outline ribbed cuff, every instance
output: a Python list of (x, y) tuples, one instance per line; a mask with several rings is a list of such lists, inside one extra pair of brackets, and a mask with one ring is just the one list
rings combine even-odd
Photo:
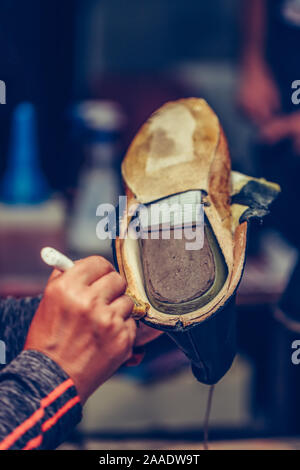
[(21, 415), (26, 416), (26, 406), (28, 409), (28, 417), (31, 418), (33, 410), (41, 410), (39, 422), (33, 424), (34, 426), (21, 436), (16, 445), (17, 448), (24, 448), (21, 446), (28, 444), (29, 433), (36, 438), (36, 448), (51, 449), (56, 447), (65, 440), (67, 436), (78, 423), (82, 415), (82, 409), (77, 391), (72, 380), (59, 365), (47, 356), (40, 352), (31, 350), (27, 350), (20, 353), (0, 374), (0, 384), (6, 381), (10, 381), (12, 388), (15, 381), (18, 391), (20, 407), (23, 409)]

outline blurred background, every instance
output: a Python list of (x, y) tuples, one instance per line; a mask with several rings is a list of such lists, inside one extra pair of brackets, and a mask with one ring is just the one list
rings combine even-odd
[[(96, 208), (101, 203), (116, 204), (121, 193), (120, 163), (128, 145), (143, 122), (160, 106), (167, 101), (191, 96), (204, 97), (216, 111), (228, 137), (234, 169), (255, 176), (264, 176), (282, 184), (287, 199), (282, 198), (263, 226), (252, 225), (246, 271), (237, 296), (239, 353), (231, 370), (216, 388), (209, 433), (213, 440), (293, 436), (300, 434), (300, 369), (291, 364), (291, 345), (300, 335), (275, 320), (272, 313), (287, 287), (298, 258), (298, 217), (299, 123), (297, 106), (291, 103), (292, 81), (300, 78), (295, 44), (300, 40), (299, 1), (261, 0), (244, 3), (264, 4), (264, 13), (258, 8), (248, 12), (240, 0), (212, 0), (208, 3), (191, 0), (2, 0), (0, 8), (0, 79), (6, 82), (7, 103), (0, 108), (0, 295), (31, 296), (39, 294), (44, 288), (49, 272), (39, 259), (39, 250), (46, 245), (54, 246), (75, 258), (97, 253), (112, 258), (109, 240), (101, 241), (96, 238)], [(126, 445), (140, 447), (142, 442), (172, 442), (201, 442), (208, 388), (196, 382), (185, 357), (166, 336), (148, 346), (144, 362), (136, 368), (122, 370), (99, 390), (87, 403), (82, 422), (70, 440), (74, 445), (95, 448)], [(295, 301), (290, 309), (296, 322), (298, 310), (296, 280), (291, 287)]]

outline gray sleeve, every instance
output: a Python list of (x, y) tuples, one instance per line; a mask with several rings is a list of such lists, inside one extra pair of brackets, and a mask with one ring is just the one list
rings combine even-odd
[[(0, 368), (9, 363), (22, 351), (33, 316), (39, 305), (41, 298), (42, 297), (18, 299), (12, 298), (4, 299), (0, 299), (0, 361)], [(6, 357), (3, 360), (4, 352)]]
[(81, 404), (73, 382), (59, 366), (44, 354), (34, 351), (22, 351), (33, 316), (39, 305), (41, 297), (33, 298), (17, 299), (11, 298), (0, 301), (0, 371), (0, 412), (0, 449), (53, 449), (66, 439), (67, 435), (81, 419)]
[(28, 350), (22, 352), (7, 366), (0, 373), (0, 450), (17, 449), (53, 449), (66, 439), (68, 434), (80, 420), (82, 411), (80, 400), (73, 382), (61, 368), (52, 360), (40, 352)]

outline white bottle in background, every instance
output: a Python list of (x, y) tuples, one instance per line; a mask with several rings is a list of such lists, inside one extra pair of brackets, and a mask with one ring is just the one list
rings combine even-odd
[(83, 126), (84, 144), (86, 156), (86, 164), (80, 178), (78, 193), (75, 202), (73, 214), (69, 224), (68, 237), (70, 249), (83, 254), (99, 254), (106, 256), (111, 256), (111, 240), (99, 240), (96, 235), (96, 227), (99, 220), (96, 215), (97, 208), (101, 203), (117, 205), (120, 191), (120, 176), (118, 170), (118, 164), (120, 157), (120, 137), (125, 120), (123, 112), (117, 103), (108, 101), (86, 101), (76, 107), (76, 117)]

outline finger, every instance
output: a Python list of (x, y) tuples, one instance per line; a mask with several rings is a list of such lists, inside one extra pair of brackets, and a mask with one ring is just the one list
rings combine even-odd
[(131, 347), (133, 347), (136, 337), (137, 331), (136, 321), (131, 318), (125, 322), (127, 327), (130, 341)]
[(278, 133), (275, 133), (274, 135), (274, 125), (266, 125), (262, 127), (260, 131), (260, 136), (262, 139), (263, 140), (267, 142), (273, 142), (275, 136), (275, 140), (280, 137), (279, 136)]
[(63, 274), (60, 270), (56, 269), (54, 269), (51, 274), (49, 278), (49, 282), (52, 281), (57, 278), (63, 275)]
[(75, 265), (64, 274), (70, 281), (78, 283), (79, 282), (85, 285), (91, 285), (98, 280), (109, 273), (114, 271), (112, 264), (108, 262), (105, 258), (98, 256), (93, 256), (75, 262)]
[(127, 367), (135, 367), (139, 365), (141, 363), (145, 356), (145, 352), (144, 348), (134, 348), (131, 357), (126, 361), (124, 365)]
[(260, 107), (255, 104), (255, 100), (249, 99), (250, 98), (244, 99), (246, 98), (241, 97), (239, 104), (240, 109), (247, 118), (251, 120), (254, 124), (258, 125), (263, 121), (264, 121), (266, 115), (260, 108)]
[(98, 297), (101, 293), (101, 297), (104, 301), (104, 303), (109, 304), (119, 297), (125, 292), (126, 288), (126, 283), (123, 277), (115, 271), (104, 276), (100, 279), (93, 283), (92, 288)]
[(266, 108), (264, 107), (260, 107), (256, 106), (252, 107), (249, 106), (248, 114), (250, 118), (254, 123), (255, 125), (260, 126), (269, 119), (270, 119), (271, 115), (270, 111)]
[(255, 111), (254, 112), (256, 117), (255, 118), (256, 122), (261, 125), (262, 124), (269, 120), (273, 117), (273, 113), (271, 107), (265, 105), (260, 107)]
[(284, 119), (276, 119), (278, 120), (274, 120), (262, 127), (261, 131), (261, 135), (263, 139), (270, 143), (275, 143), (283, 139), (288, 137), (290, 132), (289, 127), (285, 121)]
[(157, 338), (163, 334), (163, 331), (152, 328), (140, 322), (138, 327), (137, 329), (137, 333), (135, 342), (135, 346), (138, 347), (143, 346)]
[(127, 319), (129, 318), (132, 312), (134, 306), (134, 302), (126, 295), (123, 295), (111, 303), (111, 306), (116, 313), (116, 314), (121, 316), (122, 318)]

